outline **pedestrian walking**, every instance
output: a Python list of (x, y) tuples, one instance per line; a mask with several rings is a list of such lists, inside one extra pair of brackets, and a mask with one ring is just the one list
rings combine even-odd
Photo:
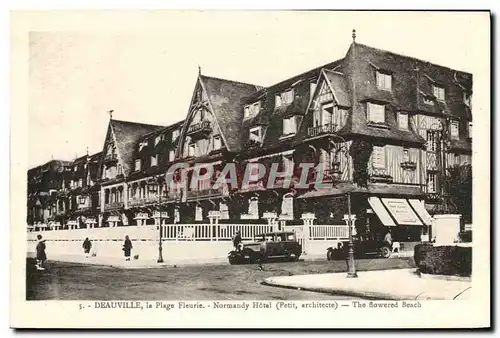
[(36, 266), (37, 270), (45, 270), (44, 265), (47, 258), (45, 250), (46, 250), (46, 246), (44, 238), (43, 240), (41, 234), (37, 235), (38, 242), (36, 248), (36, 256), (37, 262)]
[(88, 258), (89, 258), (91, 247), (92, 249), (92, 244), (88, 237), (84, 240), (84, 241), (82, 246), (84, 250), (85, 257)]
[(130, 261), (131, 251), (133, 247), (128, 235), (126, 235), (125, 238), (124, 244), (122, 249), (124, 252), (125, 259), (126, 261)]

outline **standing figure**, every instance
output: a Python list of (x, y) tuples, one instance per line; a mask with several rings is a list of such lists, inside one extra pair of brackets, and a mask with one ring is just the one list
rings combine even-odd
[(84, 241), (82, 246), (84, 250), (85, 257), (88, 258), (90, 253), (91, 247), (92, 249), (92, 244), (90, 240), (89, 241), (88, 236)]
[(234, 248), (238, 251), (242, 250), (241, 249), (242, 238), (240, 232), (241, 231), (236, 231), (235, 236), (233, 238), (233, 244)]
[(131, 251), (133, 247), (128, 235), (126, 235), (125, 238), (124, 244), (122, 249), (124, 252), (125, 259), (126, 261), (130, 261), (130, 259)]
[(384, 238), (384, 243), (385, 241), (388, 245), (392, 247), (393, 242), (392, 237), (390, 229), (386, 234)]
[(41, 234), (37, 235), (38, 243), (36, 247), (37, 270), (45, 270), (44, 265), (45, 262), (47, 258), (45, 250), (46, 250), (45, 240), (43, 240)]

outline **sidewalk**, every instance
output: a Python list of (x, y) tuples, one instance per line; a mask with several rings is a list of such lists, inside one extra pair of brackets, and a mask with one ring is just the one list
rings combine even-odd
[[(222, 264), (227, 263), (227, 259), (205, 259), (201, 260), (197, 259), (181, 259), (171, 260), (165, 259), (163, 263), (159, 263), (155, 260), (135, 260), (125, 261), (124, 258), (99, 256), (86, 258), (82, 255), (60, 255), (51, 255), (48, 260), (48, 262), (52, 261), (59, 262), (64, 262), (89, 265), (104, 266), (126, 269), (136, 269), (159, 268), (170, 266), (194, 265), (205, 264), (203, 265), (212, 264)], [(33, 253), (28, 253), (28, 257), (35, 257)]]
[(471, 283), (466, 281), (459, 281), (420, 277), (416, 274), (415, 269), (396, 269), (394, 270), (366, 271), (358, 272), (358, 278), (346, 278), (346, 273), (337, 273), (306, 275), (271, 277), (264, 280), (266, 285), (298, 289), (325, 293), (355, 296), (369, 299), (392, 300), (458, 300), (469, 299), (471, 292)]

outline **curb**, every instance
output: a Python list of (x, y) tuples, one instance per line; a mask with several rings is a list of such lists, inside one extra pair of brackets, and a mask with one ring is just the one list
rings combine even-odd
[(335, 295), (352, 296), (366, 299), (383, 300), (444, 300), (444, 298), (420, 298), (424, 295), (420, 294), (415, 297), (415, 295), (396, 295), (388, 293), (378, 292), (364, 292), (356, 290), (333, 290), (329, 288), (313, 287), (306, 287), (290, 285), (284, 285), (270, 281), (266, 279), (262, 281), (262, 284), (268, 286), (299, 290), (300, 291), (308, 291), (331, 294), (331, 295)]
[(461, 295), (465, 295), (470, 291), (471, 287), (468, 287), (452, 297), (443, 297), (442, 295), (438, 295), (434, 293), (422, 292), (418, 294), (395, 294), (378, 291), (365, 291), (350, 289), (337, 289), (321, 287), (303, 287), (305, 286), (291, 283), (286, 285), (273, 281), (273, 277), (270, 277), (263, 280), (261, 284), (268, 286), (307, 291), (331, 294), (332, 295), (337, 295), (352, 296), (366, 299), (381, 300), (395, 300), (399, 301), (408, 300), (454, 300), (459, 299)]

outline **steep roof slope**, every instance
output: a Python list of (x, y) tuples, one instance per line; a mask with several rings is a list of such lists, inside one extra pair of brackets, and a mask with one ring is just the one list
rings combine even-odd
[(243, 104), (246, 99), (257, 91), (262, 87), (255, 85), (201, 75), (199, 75), (207, 95), (214, 114), (222, 133), (226, 140), (226, 146), (229, 151), (235, 152), (241, 149), (240, 139), (241, 131), (241, 126), (243, 118)]
[(164, 128), (164, 126), (155, 125), (110, 119), (110, 127), (115, 135), (116, 147), (121, 158), (123, 167), (123, 171), (126, 176), (129, 175), (135, 151), (135, 146), (140, 137), (151, 132)]

